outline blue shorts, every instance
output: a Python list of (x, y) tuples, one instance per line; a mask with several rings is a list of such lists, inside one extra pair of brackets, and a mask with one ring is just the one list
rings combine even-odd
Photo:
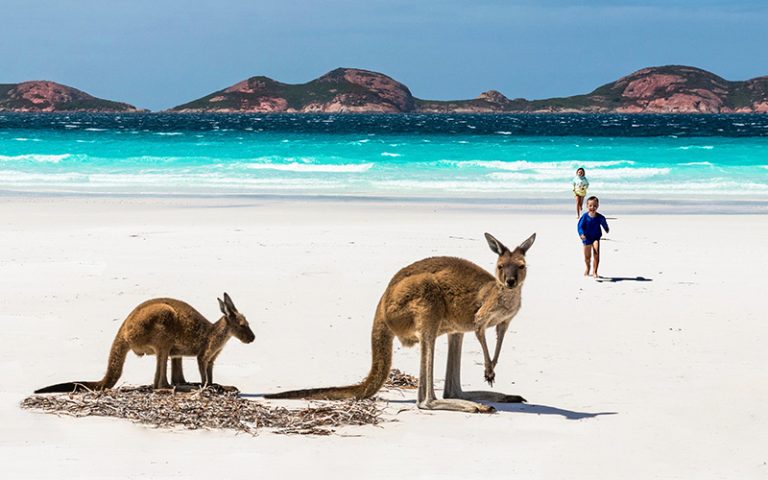
[(582, 240), (583, 245), (588, 246), (588, 245), (592, 245), (595, 241), (599, 241), (600, 239), (600, 237), (593, 239), (587, 238)]

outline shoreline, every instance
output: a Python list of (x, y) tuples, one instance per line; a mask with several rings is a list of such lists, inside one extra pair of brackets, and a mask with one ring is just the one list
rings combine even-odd
[[(573, 197), (569, 195), (559, 196), (552, 195), (508, 198), (486, 197), (398, 196), (353, 195), (263, 194), (232, 194), (184, 193), (174, 194), (109, 193), (32, 192), (0, 190), (0, 205), (18, 200), (30, 200), (39, 202), (63, 200), (82, 202), (96, 201), (143, 204), (150, 203), (169, 206), (178, 205), (202, 206), (206, 205), (227, 206), (243, 206), (259, 204), (294, 204), (384, 206), (409, 205), (455, 209), (498, 211), (523, 214), (570, 214), (575, 208)], [(708, 215), (712, 214), (729, 215), (733, 214), (754, 215), (768, 215), (768, 198), (738, 198), (714, 195), (708, 198), (698, 196), (663, 196), (651, 198), (646, 196), (614, 198), (610, 193), (600, 195), (601, 209), (613, 214)]]

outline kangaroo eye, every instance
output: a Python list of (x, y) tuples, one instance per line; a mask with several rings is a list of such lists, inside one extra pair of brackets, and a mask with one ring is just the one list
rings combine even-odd
[(500, 271), (504, 268), (503, 267), (502, 265), (498, 265), (497, 269)]

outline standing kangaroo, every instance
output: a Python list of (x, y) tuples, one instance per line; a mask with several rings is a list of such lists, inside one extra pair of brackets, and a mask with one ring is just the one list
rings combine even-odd
[(152, 299), (137, 306), (128, 316), (120, 328), (112, 344), (109, 356), (107, 371), (102, 380), (93, 382), (70, 382), (53, 385), (36, 390), (35, 393), (69, 392), (87, 389), (101, 390), (113, 387), (121, 376), (127, 353), (130, 349), (140, 356), (146, 354), (157, 355), (157, 365), (153, 385), (155, 389), (168, 388), (167, 369), (168, 358), (172, 358), (172, 380), (175, 385), (185, 385), (181, 356), (196, 356), (203, 386), (213, 383), (213, 363), (230, 337), (234, 336), (245, 343), (251, 343), (255, 337), (245, 317), (238, 312), (228, 294), (224, 292), (224, 300), (217, 299), (223, 315), (214, 325), (187, 303), (169, 298)]
[[(396, 336), (405, 347), (421, 342), (421, 354), (418, 399), (418, 407), (422, 409), (474, 412), (494, 412), (493, 407), (477, 403), (473, 400), (497, 402), (526, 402), (522, 397), (487, 391), (463, 392), (460, 383), (460, 358), (464, 332), (474, 331), (482, 347), (485, 367), (485, 379), (492, 385), (502, 343), (510, 322), (520, 309), (522, 285), (526, 276), (525, 254), (535, 241), (535, 233), (512, 251), (487, 232), (485, 236), (492, 251), (498, 255), (495, 276), (473, 263), (463, 259), (451, 257), (431, 257), (414, 263), (398, 271), (388, 285), (377, 306), (372, 329), (372, 365), (368, 376), (359, 384), (347, 386), (299, 390), (266, 395), (266, 398), (361, 399), (373, 396), (387, 379), (391, 365), (393, 340)], [(443, 399), (436, 399), (433, 382), (434, 350), (436, 338), (445, 333), (449, 338), (449, 346), (446, 378)], [(493, 358), (490, 357), (484, 330), (496, 326), (497, 341)]]

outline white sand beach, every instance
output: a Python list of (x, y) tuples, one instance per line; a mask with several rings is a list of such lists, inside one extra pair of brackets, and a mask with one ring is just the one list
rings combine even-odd
[[(605, 199), (600, 207), (612, 227), (604, 241), (601, 274), (616, 281), (600, 282), (582, 277), (583, 265), (570, 200), (559, 209), (418, 202), (316, 201), (291, 199), (0, 196), (1, 367), (4, 376), (0, 392), (0, 465), (5, 479), (116, 478), (212, 478), (597, 479), (768, 479), (768, 394), (764, 273), (768, 270), (768, 215), (698, 215), (633, 211), (617, 213)], [(348, 384), (362, 379), (370, 367), (370, 328), (375, 305), (392, 275), (402, 266), (431, 255), (461, 256), (491, 270), (496, 260), (482, 236), (487, 230), (512, 247), (536, 231), (537, 241), (528, 253), (529, 275), (523, 290), (523, 305), (506, 338), (493, 389), (526, 397), (528, 405), (500, 405), (493, 415), (419, 411), (415, 405), (416, 391), (382, 393), (386, 421), (379, 426), (347, 427), (328, 437), (278, 435), (265, 430), (254, 436), (227, 431), (162, 430), (112, 418), (55, 416), (21, 409), (18, 404), (36, 388), (65, 380), (98, 380), (105, 371), (108, 349), (121, 322), (136, 305), (149, 298), (167, 296), (185, 300), (213, 321), (220, 317), (216, 297), (228, 292), (257, 335), (250, 346), (231, 339), (216, 363), (216, 382), (237, 386), (258, 403), (262, 394), (285, 389)], [(464, 342), (462, 380), (466, 389), (485, 389), (480, 344), (469, 334)], [(120, 385), (151, 384), (155, 358), (129, 355)], [(392, 367), (417, 375), (419, 350), (396, 345)], [(438, 340), (436, 376), (439, 394), (445, 373), (446, 338)], [(193, 359), (185, 360), (188, 379), (198, 379)], [(307, 402), (270, 401), (279, 405), (301, 405)]]

